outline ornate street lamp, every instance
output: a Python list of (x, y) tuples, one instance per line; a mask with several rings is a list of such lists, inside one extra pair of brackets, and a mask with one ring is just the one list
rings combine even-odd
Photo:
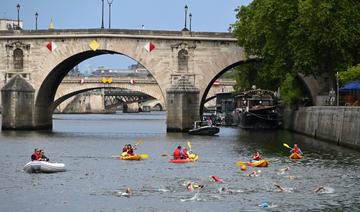
[(102, 1), (102, 18), (101, 29), (104, 29), (104, 0), (100, 0)]
[(192, 15), (190, 12), (189, 17), (189, 29), (191, 33), (192, 30)]
[(186, 4), (184, 8), (185, 12), (185, 20), (184, 29), (181, 31), (188, 31), (187, 26), (187, 15), (188, 7)]
[(113, 0), (107, 0), (109, 7), (109, 30), (111, 27), (111, 5), (113, 2)]
[(38, 30), (38, 12), (36, 12), (35, 15), (35, 29)]
[(20, 29), (20, 17), (19, 19), (20, 6), (18, 3), (16, 7), (17, 9), (17, 13), (18, 17), (17, 18), (17, 29)]

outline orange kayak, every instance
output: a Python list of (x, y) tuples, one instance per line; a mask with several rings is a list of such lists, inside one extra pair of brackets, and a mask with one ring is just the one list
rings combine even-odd
[(302, 159), (303, 156), (300, 154), (296, 153), (292, 153), (289, 157), (291, 158), (289, 159)]
[(125, 160), (140, 160), (141, 158), (141, 156), (136, 154), (134, 155), (130, 155), (122, 156), (118, 157), (118, 159)]
[(260, 161), (248, 162), (249, 167), (250, 166), (259, 167), (267, 167), (269, 164), (270, 163), (266, 160), (258, 160)]

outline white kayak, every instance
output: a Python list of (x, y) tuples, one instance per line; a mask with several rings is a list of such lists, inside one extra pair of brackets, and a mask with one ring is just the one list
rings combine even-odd
[(47, 173), (61, 172), (65, 171), (65, 164), (61, 163), (50, 162), (42, 161), (30, 161), (25, 165), (23, 169), (25, 172), (32, 173), (36, 173), (40, 172)]

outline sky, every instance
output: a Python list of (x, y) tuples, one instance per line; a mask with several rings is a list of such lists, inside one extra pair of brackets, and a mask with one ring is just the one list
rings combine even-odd
[[(203, 32), (224, 32), (228, 30), (229, 25), (235, 22), (235, 10), (238, 6), (250, 4), (251, 0), (113, 0), (111, 8), (111, 28), (115, 29), (141, 29), (143, 24), (145, 29), (152, 30), (181, 30), (184, 26), (184, 6), (189, 5), (188, 14), (192, 13), (192, 30)], [(76, 29), (97, 28), (101, 28), (101, 0), (0, 0), (0, 18), (17, 19), (17, 10), (16, 5), (20, 3), (20, 19), (24, 21), (23, 29), (35, 29), (35, 13), (39, 13), (38, 20), (38, 29), (47, 29), (52, 18), (56, 29)], [(112, 68), (123, 68), (136, 62), (124, 56), (114, 55), (105, 55), (92, 58), (82, 62), (79, 66), (81, 71), (90, 70), (100, 66)], [(104, 0), (104, 26), (108, 29), (108, 0)]]

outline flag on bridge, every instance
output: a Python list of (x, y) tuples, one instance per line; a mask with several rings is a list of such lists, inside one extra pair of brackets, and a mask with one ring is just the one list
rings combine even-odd
[(155, 48), (155, 47), (154, 43), (150, 41), (151, 42), (146, 43), (144, 46), (145, 49), (149, 52), (153, 51)]
[(136, 81), (133, 79), (131, 79), (130, 82), (130, 84), (135, 84)]
[(46, 46), (49, 50), (49, 51), (53, 52), (57, 47), (56, 43), (51, 41), (49, 42), (48, 43)]

